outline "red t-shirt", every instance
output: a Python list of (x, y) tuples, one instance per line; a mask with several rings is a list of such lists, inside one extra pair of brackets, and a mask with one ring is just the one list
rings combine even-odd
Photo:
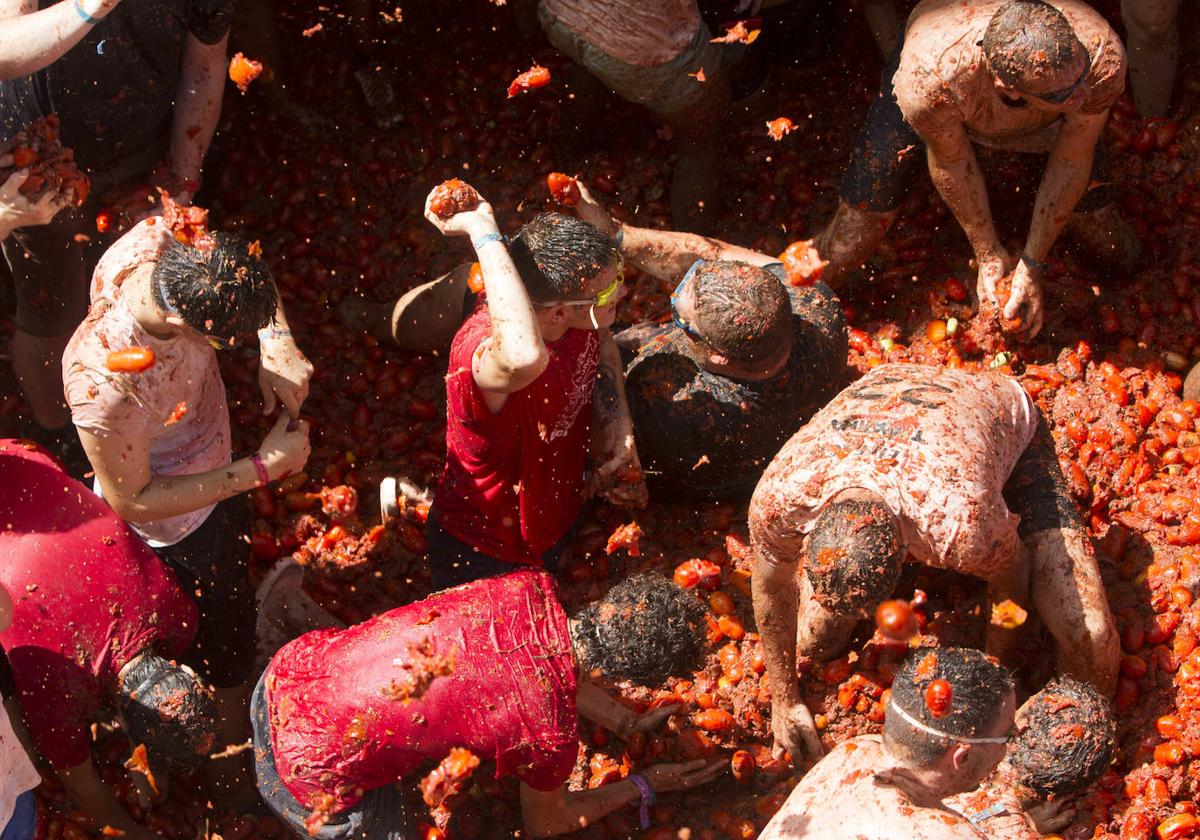
[[(465, 747), (484, 760), (495, 759), (497, 776), (513, 775), (538, 790), (551, 791), (564, 784), (577, 757), (576, 668), (565, 616), (546, 573), (521, 571), (452, 588), (344, 630), (317, 630), (283, 646), (267, 668), (265, 685), (276, 768), (285, 787), (304, 807), (315, 807), (314, 795), (331, 794), (337, 798), (335, 812), (355, 805), (366, 791), (394, 783), (427, 760), (439, 761), (454, 747)], [(452, 673), (433, 677), (423, 689), (413, 689), (419, 674), (438, 669), (440, 662)]]
[(118, 671), (134, 657), (150, 648), (164, 657), (179, 656), (193, 640), (198, 617), (196, 608), (161, 561), (100, 498), (66, 474), (51, 456), (10, 440), (1, 440), (0, 453), (0, 580), (14, 600), (13, 626), (0, 635), (0, 643), (10, 660), (24, 717), (38, 750), (57, 769), (76, 767), (89, 757), (89, 728), (97, 711), (111, 702)]
[(440, 525), (446, 532), (486, 555), (508, 562), (540, 566), (542, 554), (564, 536), (579, 514), (590, 421), (590, 406), (599, 358), (599, 341), (594, 331), (571, 329), (560, 339), (547, 345), (550, 361), (542, 375), (527, 387), (508, 396), (500, 412), (493, 415), (472, 375), (472, 359), (481, 342), (491, 335), (491, 319), (483, 302), (459, 330), (451, 348), (447, 380), (447, 458), (435, 501)]

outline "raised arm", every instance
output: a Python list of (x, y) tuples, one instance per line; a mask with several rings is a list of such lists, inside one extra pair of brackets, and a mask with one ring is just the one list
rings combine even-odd
[[(152, 476), (149, 462), (149, 439), (145, 432), (114, 434), (100, 434), (85, 428), (78, 428), (79, 437), (94, 470), (105, 500), (119, 516), (133, 523), (148, 522), (180, 515), (214, 504), (258, 486), (259, 479), (256, 467), (251, 458), (243, 458), (223, 467), (201, 473), (170, 476)], [(308, 424), (301, 420), (294, 420), (284, 411), (264, 440), (258, 453), (270, 479), (275, 480), (302, 469), (309, 455)], [(296, 427), (289, 432), (291, 422)]]
[(619, 230), (622, 236), (621, 255), (640, 269), (660, 279), (671, 280), (680, 278), (697, 259), (738, 261), (760, 266), (778, 262), (777, 258), (712, 238), (690, 233), (641, 228), (619, 223), (601, 207), (581, 181), (579, 185), (581, 198), (576, 210), (580, 218), (612, 236)]
[(754, 520), (752, 503), (750, 536), (753, 561), (752, 594), (755, 618), (761, 634), (772, 702), (772, 729), (775, 739), (773, 754), (779, 758), (785, 749), (797, 765), (805, 755), (816, 758), (823, 752), (812, 715), (803, 701), (796, 675), (797, 651), (796, 646), (798, 601), (797, 568), (802, 545), (799, 537), (782, 539)]
[(1092, 545), (1063, 477), (1048, 427), (1043, 420), (1033, 442), (1022, 456), (1003, 490), (1008, 508), (1021, 517), (1019, 532), (1032, 557), (1031, 596), (1035, 608), (1057, 642), (1060, 672), (1067, 673), (1111, 695), (1115, 688), (1120, 654), (1118, 638)]
[(38, 11), (38, 0), (0, 0), (0, 80), (6, 80), (34, 73), (50, 65), (78, 44), (121, 0), (62, 0), (49, 7)]
[(181, 74), (172, 121), (169, 158), (171, 173), (181, 181), (186, 201), (190, 200), (200, 182), (203, 163), (220, 116), (225, 78), (227, 35), (213, 44), (205, 44), (190, 33), (185, 41), (181, 63)]
[[(532, 303), (496, 225), (491, 206), (485, 200), (474, 210), (458, 213), (448, 219), (441, 219), (429, 209), (432, 190), (425, 204), (425, 217), (446, 236), (469, 236), (482, 271), (491, 323), (491, 335), (480, 344), (473, 361), (473, 378), (485, 395), (506, 395), (521, 390), (539, 377), (549, 364), (549, 357)], [(503, 403), (501, 399), (490, 407), (496, 412)]]

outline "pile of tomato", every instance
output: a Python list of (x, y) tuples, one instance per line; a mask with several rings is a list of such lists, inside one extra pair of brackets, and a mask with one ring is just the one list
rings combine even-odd
[[(643, 111), (613, 98), (603, 103), (611, 129), (583, 163), (559, 152), (575, 117), (559, 54), (516, 33), (510, 9), (479, 1), (469, 14), (441, 15), (406, 6), (402, 21), (389, 21), (405, 123), (387, 132), (374, 128), (359, 101), (349, 29), (332, 13), (304, 3), (279, 3), (280, 36), (304, 57), (224, 102), (228, 118), (210, 220), (258, 241), (280, 287), (294, 332), (317, 369), (304, 413), (312, 428), (313, 452), (307, 471), (254, 493), (253, 572), (259, 578), (282, 556), (304, 564), (309, 594), (345, 621), (354, 622), (429, 593), (421, 506), (383, 528), (374, 509), (379, 480), (389, 474), (432, 485), (444, 464), (444, 358), (401, 351), (343, 328), (338, 304), (354, 294), (386, 307), (402, 292), (473, 258), (462, 240), (445, 240), (421, 217), (425, 196), (435, 184), (456, 177), (480, 190), (508, 234), (539, 210), (553, 208), (547, 174), (575, 173), (616, 216), (645, 226), (668, 227), (672, 137)], [(1200, 620), (1192, 603), (1200, 586), (1200, 405), (1180, 399), (1181, 378), (1196, 356), (1200, 303), (1200, 261), (1193, 234), (1200, 215), (1200, 113), (1186, 111), (1179, 120), (1140, 121), (1126, 99), (1115, 108), (1107, 132), (1117, 200), (1142, 237), (1150, 267), (1135, 276), (1106, 276), (1064, 243), (1055, 248), (1046, 277), (1046, 326), (1035, 342), (1023, 343), (977, 311), (968, 243), (927, 181), (914, 187), (880, 253), (840, 292), (850, 326), (851, 366), (860, 373), (888, 360), (1005, 371), (1019, 377), (1051, 423), (1060, 461), (1096, 545), (1124, 649), (1115, 704), (1121, 719), (1119, 755), (1064, 835), (1129, 840), (1200, 836), (1196, 798), (1200, 758)], [(796, 779), (770, 752), (769, 691), (753, 616), (744, 507), (667, 499), (652, 486), (652, 505), (637, 513), (589, 506), (561, 581), (565, 605), (573, 610), (635, 570), (655, 569), (695, 592), (707, 604), (710, 654), (702, 670), (662, 686), (620, 690), (634, 709), (683, 706), (661, 729), (624, 738), (585, 722), (573, 785), (595, 788), (658, 762), (705, 757), (729, 761), (730, 773), (700, 792), (666, 797), (651, 809), (654, 826), (639, 835), (633, 808), (617, 812), (579, 834), (587, 839), (629, 836), (753, 839), (780, 806)], [(840, 174), (879, 79), (831, 50), (826, 83), (799, 87), (733, 123), (719, 236), (776, 255), (817, 229), (835, 205)], [(802, 686), (827, 745), (880, 728), (890, 682), (908, 648), (865, 622), (844, 656), (827, 663), (801, 663)], [(917, 645), (982, 644), (987, 617), (981, 583), (954, 574), (909, 567), (894, 594), (911, 608)], [(493, 780), (487, 762), (467, 778), (426, 837), (485, 838), (520, 825), (516, 783)], [(283, 835), (269, 817), (208, 817), (199, 791), (177, 784), (167, 802), (137, 816), (170, 838), (194, 837), (197, 824), (230, 840)], [(1041, 161), (991, 154), (983, 161), (1001, 234), (1015, 249), (1023, 237)], [(253, 450), (272, 423), (262, 415), (252, 348), (223, 357), (238, 448)], [(671, 286), (627, 268), (630, 293), (621, 304), (619, 324), (666, 318)], [(297, 129), (291, 111), (269, 111), (263, 87), (282, 82), (315, 117), (315, 129)], [(121, 738), (100, 733), (103, 774), (126, 802), (137, 802), (120, 768)], [(1054, 671), (1037, 627), (1030, 626), (1023, 686), (1032, 691)], [(51, 817), (50, 837), (76, 840), (89, 824), (79, 813)], [(839, 54), (860, 56), (873, 48), (853, 17)], [(550, 77), (510, 99), (507, 84), (533, 64)], [(635, 519), (641, 531), (634, 551), (625, 531), (608, 552), (610, 536)], [(763, 122), (787, 117), (791, 132), (772, 140)], [(1188, 102), (1200, 88), (1188, 67), (1179, 86)], [(61, 797), (49, 781), (41, 789), (49, 802)], [(23, 410), (10, 396), (0, 415)]]

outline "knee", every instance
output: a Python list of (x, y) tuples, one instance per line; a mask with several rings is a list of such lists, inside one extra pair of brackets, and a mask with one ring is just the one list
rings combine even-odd
[(1145, 47), (1167, 47), (1178, 38), (1177, 23), (1178, 0), (1161, 0), (1157, 2), (1141, 0), (1125, 0), (1122, 5), (1122, 18), (1127, 30), (1129, 41)]

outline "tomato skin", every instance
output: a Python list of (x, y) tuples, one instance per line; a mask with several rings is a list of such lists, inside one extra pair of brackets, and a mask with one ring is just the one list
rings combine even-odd
[(749, 782), (753, 778), (756, 767), (753, 756), (747, 750), (739, 750), (734, 752), (731, 758), (731, 770), (732, 774), (737, 781), (743, 783)]
[(875, 621), (880, 633), (886, 638), (898, 641), (906, 641), (917, 633), (917, 622), (914, 614), (909, 604), (901, 600), (889, 600), (880, 604), (875, 613)]
[(720, 567), (706, 560), (698, 559), (691, 559), (678, 566), (674, 573), (673, 579), (676, 585), (685, 589), (697, 587), (714, 591), (720, 585)]
[(711, 732), (722, 732), (730, 730), (736, 725), (736, 721), (732, 714), (722, 709), (716, 708), (710, 708), (702, 711), (693, 716), (693, 721), (698, 728)]
[(1185, 813), (1170, 816), (1156, 827), (1156, 834), (1159, 840), (1175, 840), (1194, 836), (1200, 827), (1195, 816)]
[(127, 373), (141, 373), (153, 366), (156, 360), (154, 350), (147, 347), (130, 347), (125, 349), (109, 352), (106, 361), (106, 366), (109, 371)]
[(245, 93), (250, 83), (260, 76), (263, 70), (263, 65), (259, 62), (247, 58), (239, 51), (230, 60), (228, 71), (229, 79), (236, 84), (242, 93)]
[(551, 79), (550, 71), (545, 67), (535, 64), (529, 70), (519, 74), (510, 84), (507, 90), (507, 97), (512, 98), (521, 93), (547, 85)]
[(564, 206), (576, 206), (581, 199), (581, 195), (578, 184), (575, 178), (560, 172), (551, 172), (547, 177), (547, 185), (554, 202)]
[(936, 719), (946, 716), (951, 710), (953, 699), (953, 690), (951, 684), (944, 679), (935, 679), (929, 683), (925, 690), (924, 695), (925, 702), (931, 713)]

